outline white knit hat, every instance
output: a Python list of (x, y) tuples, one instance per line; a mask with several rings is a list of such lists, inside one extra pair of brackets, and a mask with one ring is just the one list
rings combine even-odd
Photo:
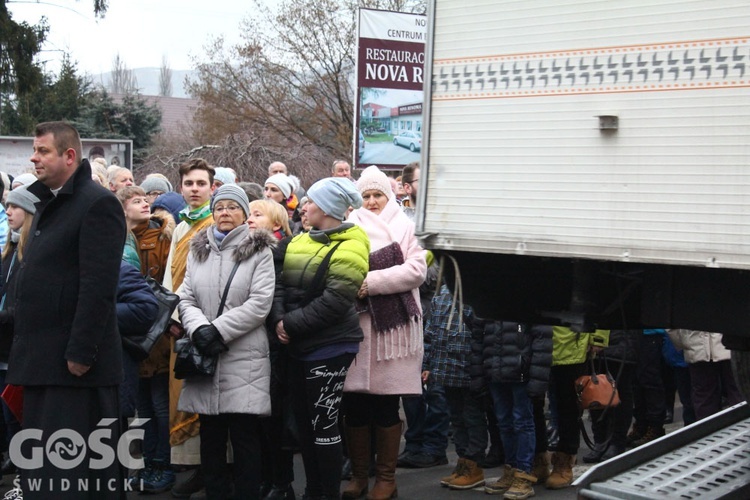
[(285, 198), (289, 198), (291, 195), (293, 190), (293, 186), (292, 182), (286, 174), (278, 173), (268, 178), (265, 183), (264, 186), (268, 184), (272, 184), (278, 187), (283, 194)]

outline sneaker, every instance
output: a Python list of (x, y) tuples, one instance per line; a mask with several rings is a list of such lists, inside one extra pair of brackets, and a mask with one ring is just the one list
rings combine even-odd
[(477, 462), (468, 459), (464, 459), (464, 466), (460, 474), (448, 484), (449, 489), (465, 490), (472, 489), (476, 487), (481, 486), (485, 483), (483, 470), (479, 466)]
[(412, 456), (417, 454), (406, 449), (398, 455), (397, 460), (397, 467), (409, 467), (408, 463)]
[(503, 467), (503, 475), (496, 481), (485, 485), (484, 489), (486, 494), (503, 494), (510, 488), (513, 483), (514, 477), (514, 469), (510, 465), (506, 464)]
[(463, 469), (465, 468), (465, 459), (459, 458), (455, 468), (450, 475), (442, 478), (440, 482), (441, 486), (448, 487), (450, 483), (463, 473)]
[(514, 472), (514, 476), (513, 481), (509, 489), (504, 494), (504, 499), (511, 500), (524, 500), (535, 494), (532, 486), (536, 483), (537, 480), (535, 476), (517, 469)]
[(161, 467), (155, 467), (152, 474), (148, 478), (143, 480), (143, 491), (150, 493), (160, 493), (172, 489), (176, 482), (175, 473), (168, 465)]
[(190, 498), (191, 495), (203, 489), (203, 478), (199, 468), (195, 468), (189, 477), (179, 484), (175, 484), (171, 491), (172, 496), (176, 498)]
[(404, 465), (401, 467), (414, 468), (428, 468), (448, 464), (448, 460), (446, 456), (437, 456), (424, 453), (417, 454), (414, 454), (404, 460)]

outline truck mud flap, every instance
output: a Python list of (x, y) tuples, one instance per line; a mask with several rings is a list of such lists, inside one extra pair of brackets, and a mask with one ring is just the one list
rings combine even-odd
[(646, 445), (632, 450), (590, 469), (574, 483), (580, 499), (686, 499), (706, 498), (717, 499), (750, 499), (750, 405), (743, 402), (708, 418), (669, 434)]

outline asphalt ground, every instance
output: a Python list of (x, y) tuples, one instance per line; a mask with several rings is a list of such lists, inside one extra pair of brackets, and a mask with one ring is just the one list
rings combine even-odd
[[(434, 500), (470, 498), (489, 498), (481, 487), (471, 490), (460, 491), (452, 490), (440, 486), (440, 478), (450, 474), (455, 466), (457, 459), (452, 443), (450, 444), (447, 453), (449, 464), (425, 469), (409, 469), (401, 468), (397, 469), (396, 479), (398, 488), (398, 498), (402, 500)], [(576, 499), (576, 489), (572, 487), (561, 490), (548, 490), (542, 485), (536, 485), (535, 490), (535, 498), (546, 499)], [(295, 479), (293, 486), (298, 498), (302, 496), (304, 490), (305, 478), (301, 455), (296, 454), (294, 460), (294, 467)], [(574, 468), (574, 474), (576, 478), (594, 465), (582, 464), (581, 457), (589, 451), (582, 440), (582, 446), (579, 450), (578, 463)], [(173, 498), (169, 492), (157, 494), (142, 494), (133, 492), (126, 495), (129, 500), (147, 498), (163, 500)], [(665, 428), (668, 433), (681, 428), (681, 408), (678, 402), (675, 409), (675, 423), (666, 425)], [(487, 483), (495, 480), (500, 476), (502, 468), (498, 467), (484, 470)], [(4, 493), (11, 488), (14, 476), (8, 475), (3, 478), (5, 484), (0, 486), (0, 493)], [(182, 472), (177, 474), (178, 482), (188, 476), (191, 472)], [(375, 478), (371, 478), (371, 488)]]

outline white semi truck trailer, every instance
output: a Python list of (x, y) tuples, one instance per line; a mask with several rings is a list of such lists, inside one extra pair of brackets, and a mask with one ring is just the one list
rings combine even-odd
[[(424, 246), (453, 259), (452, 280), (480, 316), (567, 325), (577, 328), (684, 328), (721, 332), (736, 348), (734, 360), (746, 392), (750, 367), (750, 119), (750, 2), (743, 0), (564, 0), (431, 0), (426, 74), (433, 76), (426, 87), (424, 135), (417, 228)], [(739, 490), (750, 497), (750, 420), (744, 430), (744, 479)]]

